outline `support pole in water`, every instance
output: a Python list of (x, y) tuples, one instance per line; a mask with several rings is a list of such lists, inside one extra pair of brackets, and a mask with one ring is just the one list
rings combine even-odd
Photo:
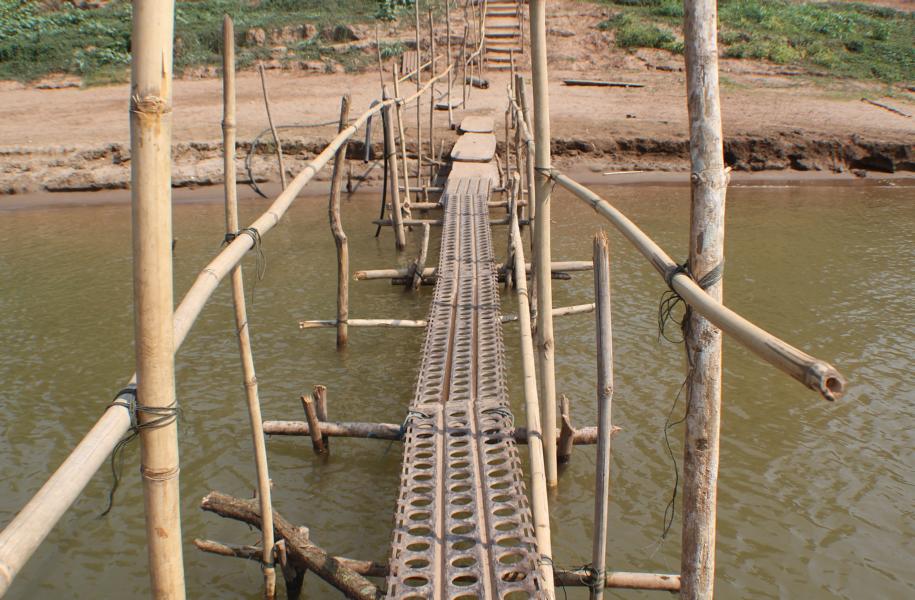
[[(687, 356), (687, 409), (685, 421), (682, 548), (681, 561), (681, 597), (687, 599), (711, 599), (714, 593), (717, 485), (719, 457), (722, 357), (722, 332), (695, 311), (690, 311), (684, 336)], [(689, 270), (695, 281), (711, 280), (701, 284), (708, 294), (719, 303), (722, 299), (721, 269), (723, 265), (725, 198), (728, 175), (725, 170), (718, 79), (718, 61), (716, 36), (717, 10), (715, 0), (686, 0), (684, 24), (691, 165), (691, 208)]]
[(598, 370), (597, 388), (598, 410), (598, 436), (593, 544), (592, 549), (592, 579), (590, 593), (591, 600), (602, 600), (603, 596), (606, 561), (608, 515), (610, 484), (611, 435), (612, 431), (611, 410), (613, 391), (613, 361), (609, 248), (606, 234), (602, 230), (594, 237), (593, 248)]
[[(344, 348), (348, 340), (348, 331), (349, 265), (348, 240), (343, 228), (340, 210), (340, 201), (343, 173), (348, 145), (348, 140), (341, 145), (335, 156), (333, 170), (329, 206), (329, 217), (331, 229), (335, 242), (337, 257), (337, 319), (336, 345), (338, 349)], [(341, 101), (341, 110), (338, 131), (343, 131), (347, 126), (350, 99), (348, 95), (344, 95)]]
[[(262, 530), (262, 566), (264, 581), (264, 596), (266, 600), (272, 600), (275, 596), (276, 578), (274, 564), (274, 536), (271, 492), (258, 389), (247, 315), (242, 267), (240, 263), (232, 271), (231, 275), (235, 321), (256, 465), (258, 495), (261, 511), (264, 516)], [(234, 26), (230, 17), (225, 15), (223, 32), (224, 52), (224, 114), (223, 118), (226, 226), (227, 240), (237, 235), (239, 224), (236, 183), (235, 157), (236, 141), (236, 112)]]
[[(392, 104), (384, 107), (384, 115), (383, 124), (386, 156), (385, 161), (389, 166), (390, 170), (388, 180), (391, 193), (391, 213), (395, 236), (395, 245), (397, 250), (403, 250), (406, 245), (406, 241), (404, 229), (402, 208), (400, 202), (398, 175), (398, 169), (397, 148), (395, 144), (393, 129), (394, 111), (392, 111)], [(386, 85), (383, 90), (383, 101), (390, 99)]]
[(535, 187), (536, 221), (534, 231), (534, 262), (537, 299), (537, 349), (540, 378), (539, 395), (542, 408), (544, 444), (547, 484), (551, 487), (558, 485), (556, 434), (556, 404), (553, 324), (552, 319), (552, 292), (550, 268), (551, 261), (550, 204), (551, 182), (548, 174), (551, 167), (550, 146), (550, 129), (545, 15), (545, 0), (531, 0), (531, 34), (534, 99), (533, 105), (534, 121), (536, 183)]
[(135, 341), (137, 376), (138, 426), (140, 430), (141, 458), (149, 565), (152, 593), (155, 598), (185, 599), (179, 492), (179, 464), (174, 364), (171, 185), (171, 107), (174, 1), (133, 0), (132, 73), (130, 107)]

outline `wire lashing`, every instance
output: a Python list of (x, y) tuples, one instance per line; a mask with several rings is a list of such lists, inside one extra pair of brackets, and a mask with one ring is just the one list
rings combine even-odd
[[(100, 514), (99, 519), (105, 516), (112, 510), (114, 503), (114, 496), (119, 486), (123, 464), (123, 449), (131, 442), (139, 436), (141, 431), (167, 427), (177, 420), (180, 410), (176, 399), (170, 405), (162, 407), (146, 406), (139, 404), (137, 400), (137, 390), (135, 386), (130, 386), (118, 392), (108, 407), (119, 406), (123, 407), (128, 411), (130, 419), (128, 434), (117, 443), (112, 453), (110, 462), (113, 481), (108, 497), (108, 503), (106, 509)], [(150, 417), (141, 421), (139, 414), (149, 415)]]

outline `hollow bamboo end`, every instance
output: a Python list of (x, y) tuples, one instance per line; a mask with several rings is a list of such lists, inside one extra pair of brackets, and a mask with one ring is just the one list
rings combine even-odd
[(843, 375), (834, 367), (828, 363), (819, 361), (811, 365), (808, 371), (805, 383), (811, 388), (819, 392), (823, 398), (829, 401), (834, 401), (843, 396), (846, 390), (847, 381)]

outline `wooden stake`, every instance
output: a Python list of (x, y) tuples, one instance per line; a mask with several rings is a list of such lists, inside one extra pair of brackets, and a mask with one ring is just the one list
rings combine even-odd
[[(388, 179), (392, 200), (392, 208), (391, 212), (395, 235), (395, 245), (397, 250), (403, 250), (406, 245), (402, 208), (400, 202), (398, 175), (398, 167), (397, 148), (395, 144), (393, 129), (393, 116), (391, 106), (386, 106), (383, 122), (385, 141), (387, 152), (386, 161), (389, 165), (390, 173)], [(383, 90), (383, 101), (389, 99), (387, 86)]]
[[(266, 600), (272, 600), (275, 596), (275, 572), (273, 556), (274, 546), (272, 519), (272, 505), (269, 474), (262, 424), (261, 410), (247, 314), (242, 266), (238, 264), (231, 273), (235, 322), (249, 417), (251, 428), (256, 469), (258, 495), (265, 524), (262, 530), (262, 565), (264, 580), (264, 596)], [(236, 141), (235, 136), (236, 121), (234, 27), (231, 18), (226, 15), (223, 28), (224, 111), (223, 128), (224, 138), (225, 196), (226, 230), (227, 236), (235, 236), (239, 229), (235, 164)]]
[[(313, 396), (315, 400), (317, 418), (322, 422), (328, 421), (327, 394), (327, 387), (319, 384), (314, 386)], [(327, 452), (329, 452), (329, 437), (326, 433), (322, 431), (322, 442)]]
[[(688, 401), (685, 421), (682, 550), (681, 559), (682, 597), (688, 599), (711, 599), (714, 591), (716, 516), (721, 396), (721, 331), (699, 314), (692, 311), (685, 336), (688, 375), (687, 392)], [(691, 211), (689, 265), (692, 276), (697, 282), (723, 264), (725, 197), (728, 175), (725, 169), (718, 80), (717, 11), (715, 0), (686, 0), (684, 26), (690, 142), (692, 206)], [(722, 284), (720, 279), (705, 289), (714, 300), (722, 301)]]
[[(598, 371), (597, 386), (598, 414), (598, 429), (599, 433), (597, 454), (594, 523), (594, 533), (592, 549), (592, 569), (597, 576), (603, 579), (606, 565), (608, 510), (610, 489), (611, 421), (611, 405), (613, 393), (613, 360), (609, 255), (609, 247), (606, 234), (601, 230), (595, 236), (593, 244), (594, 279), (596, 306), (596, 322)], [(591, 587), (590, 596), (591, 600), (603, 600), (603, 585)]]
[(301, 396), (301, 400), (308, 424), (314, 452), (319, 455), (327, 453), (323, 441), (323, 437), (320, 424), (315, 407), (314, 398), (310, 395)]
[(281, 142), (271, 116), (270, 104), (265, 77), (265, 70), (263, 64), (259, 64), (259, 71), (261, 82), (263, 95), (268, 122), (270, 128), (274, 139), (282, 188), (285, 189), (287, 185), (285, 168)]
[(570, 411), (570, 402), (566, 394), (560, 395), (560, 430), (557, 449), (558, 455), (557, 459), (559, 464), (564, 464), (569, 462), (573, 448), (573, 443), (574, 429), (572, 425)]
[[(336, 345), (338, 349), (344, 348), (348, 340), (348, 328), (347, 323), (349, 312), (349, 263), (348, 240), (343, 228), (340, 210), (340, 201), (343, 173), (348, 145), (348, 140), (335, 153), (328, 214), (331, 229), (335, 242), (337, 257), (337, 328)], [(341, 108), (338, 131), (342, 131), (347, 127), (350, 99), (348, 95), (344, 95), (341, 101)]]
[(412, 269), (412, 284), (411, 286), (413, 290), (418, 290), (422, 284), (422, 278), (426, 263), (431, 229), (430, 224), (424, 223), (421, 247), (418, 257), (414, 263)]
[(552, 291), (549, 267), (551, 260), (551, 217), (550, 200), (551, 184), (548, 174), (551, 167), (550, 148), (551, 137), (550, 129), (545, 14), (545, 0), (531, 0), (531, 21), (532, 63), (534, 94), (534, 129), (536, 144), (535, 164), (537, 172), (535, 191), (536, 213), (536, 225), (534, 229), (534, 263), (538, 305), (537, 316), (537, 344), (540, 379), (540, 400), (542, 408), (545, 459), (548, 485), (552, 487), (558, 485), (558, 478), (555, 440), (556, 418), (555, 371), (554, 356), (555, 347), (552, 318)]
[[(412, 209), (411, 190), (409, 176), (409, 167), (405, 129), (402, 104), (399, 101), (396, 105), (396, 112), (398, 132), (403, 162), (403, 182), (405, 195), (403, 205), (405, 216), (412, 217)], [(395, 98), (400, 99), (399, 80), (399, 67), (395, 61), (393, 68), (393, 89)]]
[[(177, 403), (175, 394), (174, 361), (171, 187), (171, 149), (172, 115), (171, 105), (174, 1), (133, 0), (132, 73), (130, 108), (131, 142), (131, 187), (133, 232), (135, 343), (137, 374), (138, 419), (140, 427), (141, 461), (151, 587), (154, 598), (181, 599), (185, 597), (180, 514), (178, 441), (177, 436)], [(160, 425), (148, 425), (158, 420)]]

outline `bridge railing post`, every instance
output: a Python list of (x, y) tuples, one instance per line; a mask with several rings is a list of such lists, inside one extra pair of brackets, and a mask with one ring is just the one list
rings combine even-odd
[(540, 378), (540, 401), (542, 406), (544, 446), (547, 482), (550, 487), (558, 485), (556, 430), (556, 408), (554, 343), (552, 315), (550, 204), (551, 184), (549, 173), (551, 167), (549, 103), (546, 43), (545, 0), (531, 0), (531, 21), (532, 69), (534, 93), (533, 109), (534, 115), (535, 156), (536, 182), (535, 186), (536, 224), (534, 231), (534, 263), (538, 306), (537, 315), (537, 347)]

